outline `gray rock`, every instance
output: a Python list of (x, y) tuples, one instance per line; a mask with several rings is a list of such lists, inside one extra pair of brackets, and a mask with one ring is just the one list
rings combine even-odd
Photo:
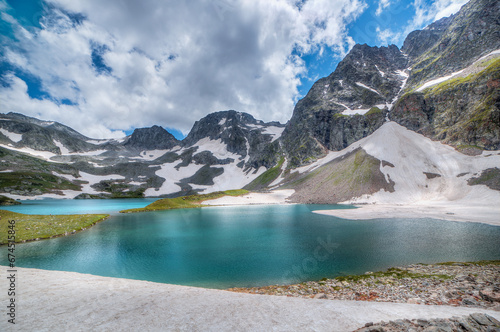
[(327, 299), (328, 297), (323, 293), (319, 293), (315, 295), (314, 298), (315, 299)]

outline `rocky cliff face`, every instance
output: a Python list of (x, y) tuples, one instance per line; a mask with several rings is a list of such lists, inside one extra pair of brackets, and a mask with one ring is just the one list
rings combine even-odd
[(462, 150), (472, 146), (477, 149), (494, 150), (500, 149), (500, 57), (491, 56), (492, 59), (481, 61), (469, 69), (470, 75), (465, 74), (423, 90), (406, 94), (400, 99), (391, 112), (390, 118), (410, 129), (421, 133), (426, 136), (454, 146)]
[(402, 51), (408, 54), (409, 62), (412, 67), (404, 92), (406, 92), (391, 111), (390, 118), (408, 128), (424, 134), (428, 137), (462, 148), (470, 146), (490, 150), (500, 148), (500, 63), (499, 59), (500, 39), (500, 2), (491, 0), (472, 0), (467, 4), (454, 16), (435, 22), (423, 30), (413, 32), (406, 38)]
[(409, 91), (423, 84), (427, 81), (453, 73), (469, 66), (479, 58), (495, 50), (500, 49), (500, 3), (496, 0), (471, 0), (456, 14), (450, 17), (442, 19), (430, 25), (423, 30), (410, 33), (406, 39), (401, 51), (409, 55), (409, 63), (412, 67), (409, 79), (405, 87), (405, 91)]
[(339, 65), (331, 75), (316, 82), (305, 98), (298, 102), (282, 137), (283, 144), (292, 166), (299, 166), (310, 162), (324, 155), (327, 150), (339, 150), (368, 135), (384, 123), (385, 114), (404, 84), (407, 75), (404, 71), (407, 65), (407, 59), (394, 44), (388, 47), (372, 47), (365, 45), (356, 45)]

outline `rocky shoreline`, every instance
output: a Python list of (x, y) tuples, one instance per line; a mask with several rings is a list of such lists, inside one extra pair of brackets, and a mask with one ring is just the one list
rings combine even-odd
[(399, 319), (394, 321), (375, 323), (377, 324), (368, 323), (362, 328), (355, 331), (357, 332), (405, 332), (409, 331), (414, 332), (418, 332), (422, 331), (429, 332), (443, 332), (466, 331), (495, 332), (500, 331), (500, 322), (490, 315), (478, 313), (475, 313), (468, 316), (460, 317), (452, 317), (448, 319), (415, 319), (411, 320), (405, 319)]
[(335, 300), (346, 300), (407, 303), (426, 305), (446, 305), (488, 309), (500, 311), (500, 261), (488, 261), (486, 262), (460, 263), (443, 263), (431, 265), (419, 264), (393, 268), (380, 272), (367, 272), (363, 275), (355, 276), (343, 276), (332, 279), (324, 279), (320, 281), (311, 281), (293, 285), (281, 285), (249, 288), (231, 288), (230, 291), (247, 293)]

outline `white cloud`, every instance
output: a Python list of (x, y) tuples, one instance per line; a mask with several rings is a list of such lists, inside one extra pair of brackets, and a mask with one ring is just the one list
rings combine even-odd
[(470, 0), (437, 0), (433, 2), (429, 7), (424, 0), (416, 0), (413, 2), (413, 6), (415, 9), (415, 15), (411, 22), (412, 22), (406, 29), (407, 33), (408, 33), (416, 29), (421, 28), (425, 25), (427, 25), (441, 18), (449, 16), (459, 11), (462, 6)]
[(381, 42), (382, 45), (388, 45), (397, 43), (398, 41), (401, 37), (401, 33), (395, 33), (389, 29), (385, 29), (383, 30), (379, 28), (381, 27), (377, 27), (376, 30), (377, 35), (377, 39)]
[(459, 11), (461, 7), (469, 1), (470, 0), (442, 0), (436, 2), (436, 7), (435, 11), (434, 20), (438, 20), (444, 17), (447, 17), (452, 15)]
[[(441, 18), (449, 16), (458, 12), (463, 5), (470, 0), (437, 0), (429, 4), (429, 3), (424, 0), (414, 0), (411, 5), (415, 12), (413, 16), (399, 32), (395, 32), (390, 29), (381, 29), (380, 27), (376, 27), (377, 40), (381, 42), (381, 44), (389, 44), (393, 43), (397, 44), (411, 32), (415, 30), (422, 29), (426, 26)], [(390, 5), (389, 0), (380, 0), (376, 13), (378, 15), (382, 14), (382, 9)]]
[(378, 16), (382, 14), (383, 10), (389, 6), (390, 4), (390, 0), (379, 0), (378, 7), (375, 14)]
[[(299, 75), (304, 74), (305, 64), (293, 51), (307, 53), (329, 46), (343, 56), (354, 43), (346, 31), (346, 25), (360, 15), (367, 6), (360, 0), (308, 0), (297, 7), (294, 0), (215, 0), (171, 1), (167, 2), (120, 0), (50, 0), (54, 8), (42, 21), (43, 29), (29, 32), (13, 21), (17, 40), (6, 45), (5, 60), (40, 79), (41, 86), (53, 99), (38, 100), (29, 98), (24, 81), (11, 76), (12, 86), (0, 89), (0, 98), (11, 110), (46, 119), (60, 121), (90, 136), (98, 137), (113, 135), (112, 131), (157, 124), (187, 132), (195, 121), (210, 112), (231, 109), (247, 112), (264, 121), (278, 120), (284, 122), (290, 118), (298, 93)], [(77, 24), (68, 13), (82, 13), (85, 19)], [(99, 71), (93, 63), (93, 58), (108, 68)], [(59, 102), (66, 99), (72, 101), (75, 105), (64, 105)]]
[[(77, 107), (69, 105), (59, 105), (49, 100), (34, 99), (29, 97), (27, 91), (27, 84), (19, 78), (9, 73), (5, 78), (11, 83), (9, 87), (5, 89), (0, 95), (0, 104), (3, 112), (14, 112), (31, 115), (39, 118), (43, 120), (51, 120), (56, 119), (61, 122), (74, 124), (74, 129), (81, 132), (84, 132), (91, 137), (98, 137), (119, 138), (126, 135), (121, 131), (112, 131), (102, 124), (95, 121)], [(75, 123), (74, 118), (78, 119)]]

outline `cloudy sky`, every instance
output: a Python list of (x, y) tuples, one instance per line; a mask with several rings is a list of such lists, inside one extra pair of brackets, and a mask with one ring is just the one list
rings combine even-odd
[(295, 102), (305, 95), (315, 80), (331, 73), (342, 58), (355, 43), (366, 43), (372, 46), (381, 46), (393, 43), (401, 47), (407, 32), (424, 27), (436, 19), (456, 13), (467, 0), (105, 0), (0, 0), (0, 113), (16, 112), (46, 120), (56, 120), (94, 138), (122, 137), (136, 128), (159, 124), (180, 138), (188, 133), (195, 121), (212, 112), (230, 109), (251, 113), (257, 120), (286, 122), (291, 116)]

